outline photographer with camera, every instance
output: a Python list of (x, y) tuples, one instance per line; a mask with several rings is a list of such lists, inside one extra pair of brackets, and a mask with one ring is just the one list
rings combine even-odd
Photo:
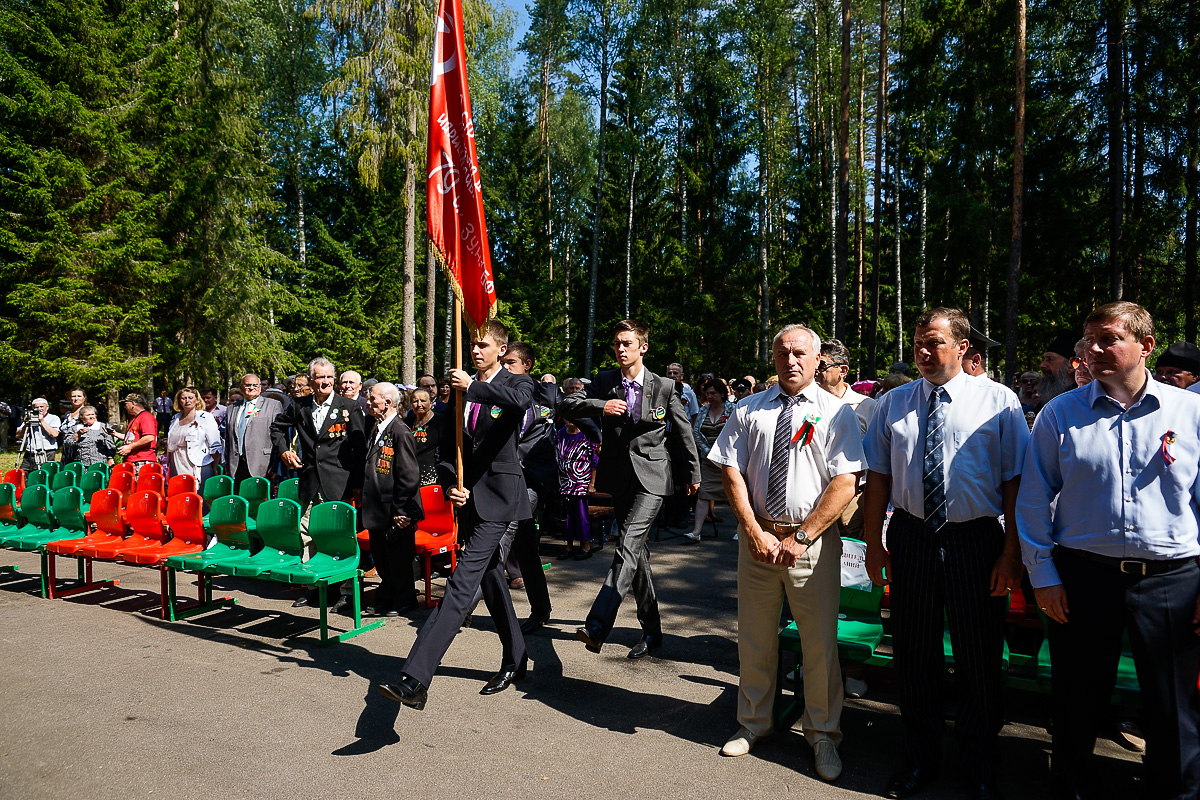
[(31, 408), (26, 411), (23, 422), (16, 431), (17, 437), (23, 437), (21, 468), (28, 472), (38, 469), (45, 462), (54, 460), (57, 449), (57, 441), (60, 431), (61, 420), (58, 416), (49, 413), (49, 404), (45, 398), (39, 397), (32, 401)]

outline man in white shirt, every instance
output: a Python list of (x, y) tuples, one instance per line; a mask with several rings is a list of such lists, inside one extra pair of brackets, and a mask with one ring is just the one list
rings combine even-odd
[(843, 343), (836, 339), (821, 342), (821, 351), (814, 378), (818, 386), (842, 400), (853, 408), (860, 422), (861, 433), (865, 434), (876, 404), (874, 399), (854, 391), (847, 382), (849, 371), (849, 352)]
[(739, 524), (738, 597), (738, 641), (740, 668), (738, 719), (741, 726), (721, 751), (726, 756), (740, 756), (772, 733), (772, 712), (777, 676), (779, 611), (785, 598), (789, 604), (803, 645), (805, 707), (801, 721), (806, 740), (812, 747), (819, 777), (830, 782), (840, 776), (842, 767), (838, 752), (843, 692), (837, 645), (837, 614), (840, 585), (841, 542), (835, 523), (852, 496), (865, 461), (858, 420), (848, 404), (814, 385), (813, 378), (821, 348), (819, 336), (803, 325), (788, 325), (777, 334), (771, 346), (779, 383), (741, 402), (711, 449), (708, 459), (721, 465), (726, 493)]
[[(36, 423), (30, 423), (28, 436), (23, 445), (24, 454), (21, 463), (21, 468), (27, 472), (35, 470), (44, 463), (54, 460), (61, 423), (60, 417), (50, 413), (47, 399), (39, 397), (32, 401), (31, 406), (37, 417)], [(26, 425), (22, 424), (16, 431), (17, 438), (22, 438), (26, 432)]]
[[(863, 500), (868, 573), (876, 584), (890, 583), (892, 632), (908, 763), (890, 779), (884, 796), (897, 799), (912, 795), (936, 777), (941, 761), (941, 739), (945, 724), (942, 685), (944, 670), (943, 634), (947, 613), (960, 699), (955, 725), (968, 783), (968, 796), (980, 800), (998, 798), (998, 735), (1003, 723), (1002, 701), (1005, 598), (1021, 581), (1021, 565), (1015, 518), (1015, 501), (1029, 431), (1015, 394), (998, 383), (962, 373), (962, 357), (969, 345), (970, 324), (962, 310), (942, 307), (926, 310), (917, 318), (913, 349), (922, 379), (893, 389), (880, 399), (864, 442), (869, 469)], [(889, 501), (894, 507), (886, 549), (881, 534)], [(1006, 515), (1003, 529), (997, 517)]]

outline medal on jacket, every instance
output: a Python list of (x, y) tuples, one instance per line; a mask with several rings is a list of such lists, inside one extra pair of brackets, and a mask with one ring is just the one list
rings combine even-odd
[(815, 424), (821, 420), (820, 416), (809, 414), (804, 417), (805, 418), (792, 439), (792, 443), (799, 443), (800, 448), (810, 444), (815, 432)]
[(653, 419), (657, 421), (661, 421), (665, 418), (666, 412), (665, 407), (659, 407), (653, 409), (652, 414)]
[(498, 406), (493, 406), (490, 410), (490, 416), (494, 419), (498, 419), (502, 413), (502, 409)]
[(1168, 430), (1162, 438), (1161, 454), (1166, 465), (1169, 466), (1177, 459), (1170, 452), (1170, 446), (1176, 442), (1176, 436), (1173, 431)]

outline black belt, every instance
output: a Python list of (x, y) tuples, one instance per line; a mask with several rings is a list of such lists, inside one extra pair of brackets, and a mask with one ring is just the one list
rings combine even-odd
[[(990, 517), (983, 517), (963, 522), (946, 522), (939, 531), (950, 531), (974, 528), (982, 521), (995, 521)], [(920, 525), (931, 529), (924, 519), (908, 512), (898, 507), (893, 507), (893, 515), (901, 517), (912, 523)]]
[(1196, 562), (1197, 557), (1193, 556), (1170, 559), (1128, 559), (1104, 555), (1090, 551), (1059, 546), (1054, 549), (1054, 555), (1070, 555), (1116, 569), (1121, 573), (1142, 576), (1162, 574), (1178, 568), (1190, 562)]

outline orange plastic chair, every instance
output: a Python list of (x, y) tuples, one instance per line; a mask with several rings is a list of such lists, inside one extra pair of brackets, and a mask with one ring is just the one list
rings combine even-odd
[(122, 462), (115, 465), (110, 469), (110, 477), (113, 472), (127, 472), (131, 477), (135, 477), (135, 473), (133, 464), (129, 462)]
[(25, 486), (25, 472), (21, 469), (11, 469), (5, 473), (2, 481), (0, 482), (13, 484), (14, 488), (14, 495), (18, 504)]
[[(65, 596), (106, 586), (119, 584), (119, 580), (92, 581), (92, 557), (80, 552), (95, 547), (117, 546), (124, 541), (127, 532), (122, 517), (123, 496), (115, 489), (103, 489), (93, 495), (91, 505), (85, 516), (86, 521), (96, 526), (96, 530), (84, 537), (47, 543), (46, 579), (47, 597), (52, 598)], [(80, 585), (65, 591), (56, 591), (56, 556), (76, 556), (80, 562), (79, 571)]]
[(100, 560), (116, 560), (124, 551), (161, 542), (167, 537), (161, 514), (161, 496), (154, 492), (136, 492), (130, 496), (123, 510), (124, 525), (132, 531), (131, 535), (119, 542), (101, 543), (81, 547), (75, 554)]
[(143, 479), (150, 475), (157, 475), (165, 481), (165, 473), (163, 467), (159, 462), (144, 462), (136, 468), (136, 482), (140, 490)]
[(189, 474), (182, 474), (171, 477), (167, 483), (166, 497), (170, 498), (180, 494), (189, 493), (197, 493), (198, 489), (195, 477)]
[(124, 500), (134, 491), (134, 479), (132, 470), (121, 470), (115, 467), (110, 476), (107, 488), (118, 492)]
[(155, 472), (140, 471), (137, 482), (136, 483), (136, 489), (139, 493), (145, 491), (151, 491), (161, 496), (165, 496), (165, 483), (161, 471)]
[(421, 486), (421, 498), (426, 518), (419, 523), (415, 536), (415, 554), (421, 558), (424, 570), (425, 584), (426, 608), (431, 608), (436, 605), (432, 598), (432, 560), (435, 555), (450, 553), (451, 572), (456, 567), (457, 557), (457, 527), (452, 503), (446, 497), (440, 485)]

